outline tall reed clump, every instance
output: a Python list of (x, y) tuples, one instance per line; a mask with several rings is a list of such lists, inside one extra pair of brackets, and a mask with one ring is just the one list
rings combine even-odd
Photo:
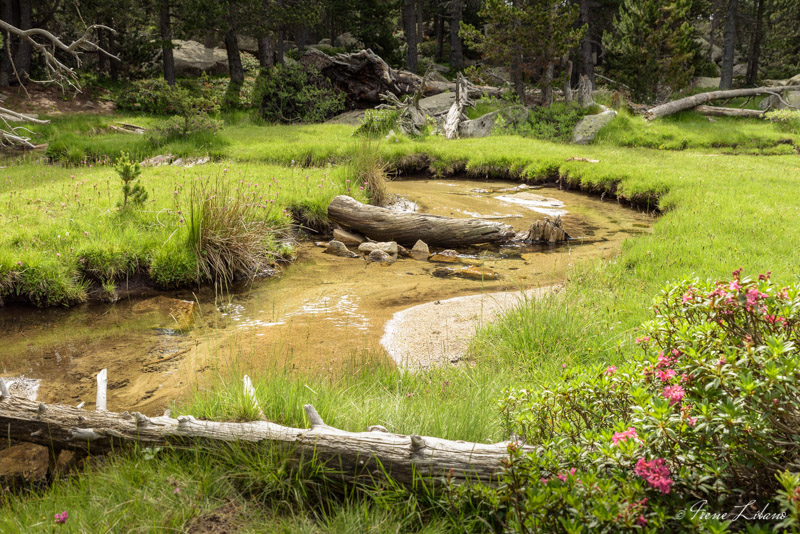
[(351, 153), (346, 166), (348, 180), (357, 185), (367, 193), (371, 204), (379, 206), (384, 206), (391, 202), (393, 196), (387, 191), (386, 184), (388, 179), (387, 171), (388, 165), (383, 159), (379, 150), (379, 142), (364, 137)]
[(259, 199), (255, 193), (245, 188), (233, 188), (223, 178), (194, 182), (190, 196), (189, 243), (197, 258), (198, 279), (227, 285), (235, 280), (252, 278), (272, 263), (277, 255), (279, 238), (285, 229), (285, 223), (281, 213), (277, 213), (272, 204)]

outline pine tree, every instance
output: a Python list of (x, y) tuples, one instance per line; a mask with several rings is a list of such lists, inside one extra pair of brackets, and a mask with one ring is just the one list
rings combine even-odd
[(698, 0), (624, 0), (614, 21), (614, 32), (604, 32), (602, 41), (605, 51), (605, 60), (610, 76), (630, 87), (633, 99), (644, 103), (663, 99), (671, 93), (687, 86), (692, 78), (698, 58), (698, 46), (695, 40), (697, 31), (692, 23), (692, 16), (697, 10), (693, 4)]
[(558, 0), (486, 0), (479, 14), (487, 22), (484, 35), (471, 26), (462, 23), (462, 34), (467, 42), (482, 51), (490, 62), (507, 66), (511, 69), (516, 93), (524, 100), (524, 73), (541, 70), (540, 84), (545, 98), (545, 105), (550, 105), (553, 66), (566, 52), (577, 46), (587, 28), (575, 26), (581, 11), (578, 6)]

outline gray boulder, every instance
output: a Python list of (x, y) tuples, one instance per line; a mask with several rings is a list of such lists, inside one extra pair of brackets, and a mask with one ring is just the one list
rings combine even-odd
[(592, 142), (600, 130), (614, 119), (617, 115), (616, 111), (604, 107), (604, 111), (598, 114), (585, 116), (575, 127), (573, 134), (573, 143), (578, 144), (588, 144)]
[(364, 44), (350, 33), (348, 32), (342, 34), (337, 37), (334, 42), (334, 46), (349, 49), (359, 49), (363, 48)]
[(208, 74), (226, 74), (228, 71), (228, 61), (225, 49), (219, 48), (207, 48), (201, 43), (194, 41), (172, 40), (175, 49), (173, 50), (176, 74), (180, 76), (198, 76), (205, 72)]
[(411, 256), (415, 259), (421, 261), (427, 261), (430, 254), (429, 247), (425, 242), (421, 240), (417, 240), (411, 250)]
[(338, 229), (338, 228), (333, 230), (333, 236), (334, 240), (339, 241), (348, 246), (357, 246), (365, 242), (365, 239), (362, 235), (355, 233), (342, 229)]
[(359, 245), (358, 250), (364, 254), (370, 254), (376, 250), (380, 250), (395, 258), (396, 260), (398, 253), (398, 247), (397, 243), (392, 241), (393, 242), (366, 242)]
[(466, 120), (459, 123), (458, 134), (460, 138), (480, 138), (489, 136), (499, 114), (499, 111), (493, 111), (473, 120)]
[(398, 256), (393, 256), (389, 254), (385, 251), (380, 249), (373, 249), (366, 258), (368, 263), (380, 263), (386, 265), (393, 264), (396, 260)]
[(336, 240), (332, 240), (332, 241), (328, 243), (325, 253), (337, 256), (351, 258), (358, 258), (359, 255), (349, 250), (344, 243)]

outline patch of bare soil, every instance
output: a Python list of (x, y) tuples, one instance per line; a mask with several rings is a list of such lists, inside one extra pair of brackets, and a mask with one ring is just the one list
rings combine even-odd
[(191, 521), (186, 530), (187, 534), (232, 534), (240, 530), (242, 523), (236, 519), (240, 514), (240, 506), (230, 500), (228, 503), (210, 513), (204, 514)]
[(0, 106), (22, 113), (40, 115), (58, 115), (80, 113), (107, 114), (113, 113), (115, 107), (114, 103), (103, 99), (109, 93), (106, 89), (95, 87), (84, 87), (80, 93), (66, 92), (57, 87), (47, 87), (31, 84), (27, 87), (12, 87), (0, 89)]

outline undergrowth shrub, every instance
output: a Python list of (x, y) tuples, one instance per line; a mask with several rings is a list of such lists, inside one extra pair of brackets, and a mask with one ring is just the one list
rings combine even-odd
[(316, 73), (310, 73), (298, 64), (284, 64), (263, 71), (256, 82), (255, 99), (259, 104), (259, 113), (261, 118), (268, 122), (291, 123), (310, 123), (321, 122), (344, 109), (345, 94), (332, 86), (326, 78)]
[(396, 125), (400, 111), (395, 109), (368, 109), (365, 112), (360, 124), (353, 134), (355, 136), (380, 137), (387, 135)]
[(183, 90), (194, 98), (203, 99), (206, 103), (206, 108), (201, 110), (209, 114), (218, 108), (233, 107), (243, 109), (255, 107), (253, 99), (255, 78), (248, 76), (242, 84), (232, 88), (229, 78), (212, 78), (204, 75), (194, 79), (180, 79), (175, 86), (170, 86), (161, 78), (140, 80), (132, 82), (115, 94), (113, 99), (118, 109), (144, 112), (157, 115), (169, 115), (180, 114), (180, 105), (176, 98)]
[[(481, 488), (497, 505), (505, 528), (525, 532), (556, 532), (646, 530), (696, 530), (725, 531), (728, 527), (765, 526), (766, 530), (797, 527), (800, 506), (800, 369), (800, 285), (779, 288), (767, 274), (751, 280), (734, 271), (732, 279), (715, 283), (687, 280), (665, 289), (654, 306), (655, 318), (644, 325), (640, 342), (644, 355), (622, 366), (565, 372), (564, 381), (537, 391), (510, 390), (500, 405), (506, 430), (530, 446), (526, 448), (511, 444), (505, 475), (498, 489)], [(457, 490), (456, 499), (474, 498), (473, 490)]]
[(537, 107), (531, 108), (525, 120), (509, 120), (505, 114), (501, 114), (497, 121), (493, 132), (503, 134), (515, 134), (545, 140), (567, 142), (571, 140), (573, 131), (578, 122), (587, 115), (595, 113), (600, 110), (595, 107), (583, 108), (576, 104), (568, 104), (557, 102), (548, 107)]
[(273, 203), (260, 197), (256, 189), (234, 188), (222, 179), (193, 184), (190, 198), (189, 235), (189, 245), (196, 258), (197, 279), (216, 282), (224, 285), (243, 278), (252, 278), (273, 262), (280, 247), (278, 241), (288, 222), (286, 214), (275, 209)]
[(768, 112), (764, 115), (768, 120), (773, 123), (782, 131), (795, 134), (800, 134), (800, 110), (781, 109)]

